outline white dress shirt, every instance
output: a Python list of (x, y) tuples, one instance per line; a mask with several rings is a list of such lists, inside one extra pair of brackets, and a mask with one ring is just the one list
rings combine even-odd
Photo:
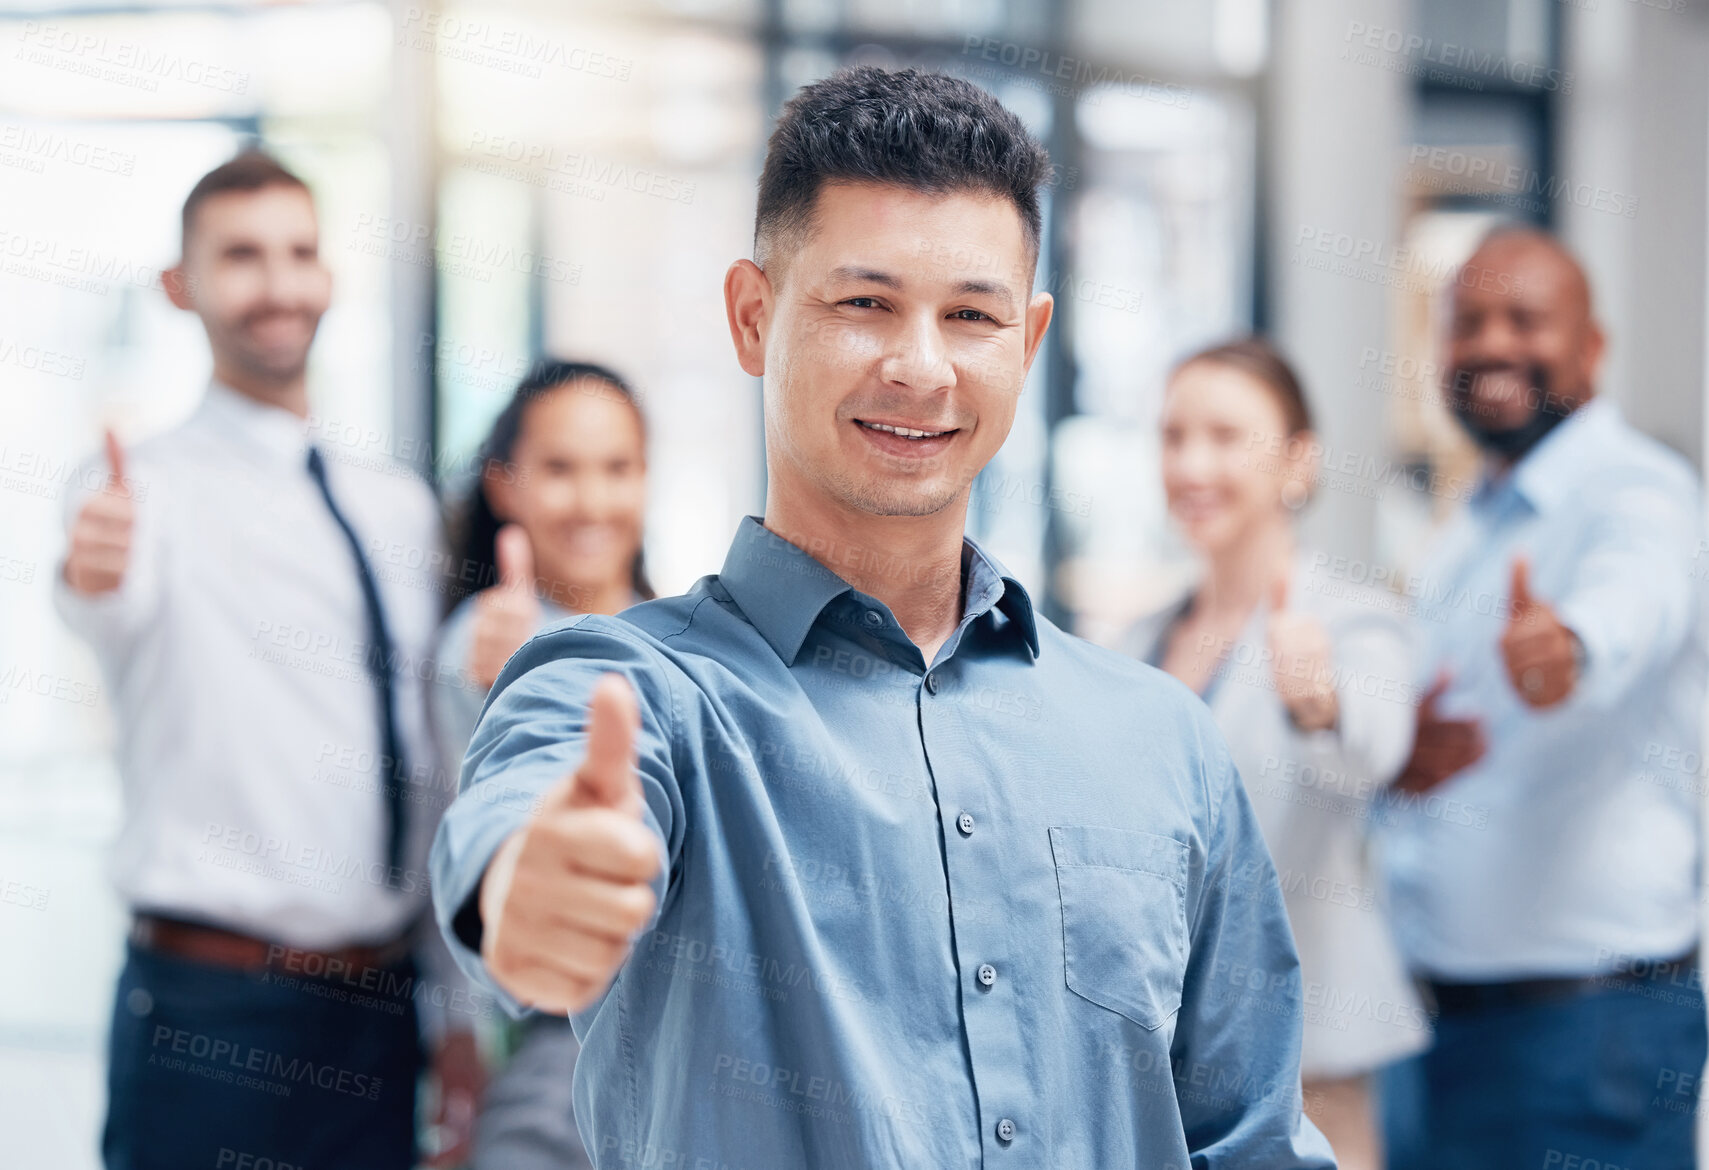
[[(440, 595), (434, 587), (443, 549), (436, 501), (425, 485), (400, 467), (384, 468), (351, 458), (336, 445), (322, 445), (331, 492), (360, 538), (377, 582), (396, 657), (395, 690), (399, 735), (412, 776), (406, 795), (407, 846), (399, 872), (389, 873), (378, 689), (363, 663), (370, 631), (355, 557), (307, 469), (307, 421), (216, 384), (187, 422), (126, 452), (137, 515), (130, 564), (119, 590), (84, 598), (56, 580), (56, 606), (69, 625), (94, 646), (115, 707), (125, 812), (109, 869), (121, 896), (135, 909), (198, 920), (298, 947), (321, 949), (393, 939), (430, 906), (425, 856), (440, 811), (454, 794), (427, 726), (425, 692)], [(68, 524), (85, 496), (67, 498)]]
[[(1421, 688), (1443, 670), (1453, 678), (1441, 710), (1482, 720), (1489, 749), (1482, 759), (1421, 797), (1398, 797), (1383, 824), (1382, 853), (1391, 882), (1400, 941), (1412, 964), (1424, 973), (1462, 982), (1588, 975), (1685, 953), (1698, 939), (1702, 725), (1709, 666), (1705, 644), (1703, 526), (1698, 479), (1681, 457), (1626, 425), (1613, 403), (1597, 399), (1565, 419), (1505, 477), (1485, 484), (1444, 532), (1435, 553), (1407, 586), (1419, 618)], [(1566, 701), (1543, 711), (1524, 705), (1508, 678), (1498, 647), (1507, 619), (1512, 562), (1522, 552), (1530, 558), (1530, 587), (1582, 641), (1586, 655), (1582, 676)]]
[[(1428, 1016), (1404, 967), (1367, 854), (1367, 830), (1383, 792), (1404, 763), (1411, 743), (1413, 723), (1410, 648), (1403, 624), (1381, 594), (1337, 579), (1329, 556), (1306, 551), (1296, 558), (1289, 581), (1289, 606), (1319, 621), (1330, 638), (1338, 717), (1334, 729), (1306, 733), (1294, 725), (1276, 689), (1269, 649), (1268, 610), (1259, 605), (1223, 656), (1203, 694), (1244, 783), (1278, 874), (1300, 958), (1304, 1015), (1301, 1072), (1308, 1079), (1362, 1075), (1429, 1046)], [(1190, 597), (1138, 622), (1125, 636), (1123, 649), (1160, 667), (1174, 622), (1183, 614)]]

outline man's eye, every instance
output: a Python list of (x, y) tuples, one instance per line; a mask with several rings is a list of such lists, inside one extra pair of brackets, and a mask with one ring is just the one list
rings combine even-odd
[(951, 318), (970, 321), (989, 321), (994, 319), (982, 311), (970, 309), (954, 311)]
[(875, 308), (880, 306), (876, 298), (868, 297), (854, 297), (846, 300), (842, 303), (847, 306), (859, 308)]

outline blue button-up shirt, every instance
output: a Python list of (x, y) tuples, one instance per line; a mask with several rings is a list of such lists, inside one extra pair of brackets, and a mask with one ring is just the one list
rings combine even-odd
[(468, 907), (490, 855), (525, 818), (529, 800), (575, 767), (583, 750), (586, 696), (602, 671), (625, 673), (641, 701), (639, 768), (650, 823), (667, 858), (658, 912), (603, 1000), (574, 1019), (584, 1047), (575, 1078), (576, 1113), (587, 1147), (600, 1167), (1330, 1167), (1328, 1148), (1300, 1114), (1298, 966), (1275, 877), (1237, 776), (1204, 706), (1166, 674), (1069, 636), (1035, 614), (1025, 591), (970, 541), (964, 547), (965, 617), (929, 665), (886, 607), (750, 518), (741, 527), (722, 571), (681, 596), (636, 606), (620, 618), (576, 617), (530, 640), (498, 679), (465, 761), (462, 793), (441, 826), (433, 862), (439, 918), (466, 969), (506, 1000), (479, 963)]
[[(1697, 938), (1702, 722), (1709, 663), (1705, 655), (1703, 527), (1698, 479), (1681, 457), (1626, 425), (1614, 404), (1597, 399), (1565, 419), (1505, 476), (1482, 483), (1408, 587), (1417, 603), (1421, 689), (1445, 670), (1453, 679), (1440, 710), (1482, 720), (1489, 749), (1480, 761), (1424, 795), (1395, 794), (1379, 821), (1398, 937), (1413, 966), (1430, 975), (1478, 981), (1596, 973), (1685, 953)], [(1582, 641), (1586, 660), (1576, 688), (1559, 706), (1538, 711), (1523, 703), (1508, 677), (1498, 645), (1509, 618), (1512, 563), (1521, 552), (1530, 560), (1530, 587)]]

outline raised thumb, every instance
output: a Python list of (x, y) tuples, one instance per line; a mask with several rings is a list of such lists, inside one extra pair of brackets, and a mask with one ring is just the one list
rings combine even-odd
[(113, 430), (109, 428), (104, 431), (104, 442), (107, 461), (109, 466), (108, 489), (122, 492), (127, 490), (124, 452)]
[(595, 686), (588, 705), (588, 732), (585, 757), (576, 772), (572, 802), (579, 807), (595, 806), (640, 812), (643, 798), (636, 770), (636, 740), (639, 728), (638, 704), (630, 685), (622, 675), (611, 673), (602, 677)]
[(532, 592), (535, 575), (531, 543), (526, 532), (518, 524), (507, 524), (498, 531), (495, 540), (495, 556), (500, 584), (506, 589), (522, 592)]
[(1535, 604), (1529, 585), (1529, 567), (1527, 559), (1523, 555), (1515, 557), (1512, 563), (1510, 586), (1510, 602), (1515, 613), (1528, 608)]

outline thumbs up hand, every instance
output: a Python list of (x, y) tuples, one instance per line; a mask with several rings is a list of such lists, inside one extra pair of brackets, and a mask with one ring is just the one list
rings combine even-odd
[(495, 545), (499, 582), (481, 593), (477, 599), (471, 639), (469, 674), (481, 687), (490, 689), (506, 662), (540, 625), (541, 605), (534, 592), (535, 579), (532, 549), (526, 532), (517, 524), (507, 524), (497, 534)]
[(116, 590), (122, 583), (129, 564), (131, 544), (135, 521), (135, 506), (125, 474), (124, 453), (112, 431), (107, 430), (105, 440), (109, 472), (106, 484), (83, 504), (71, 529), (67, 556), (62, 569), (64, 579), (74, 592), (84, 596), (94, 596)]
[(644, 802), (634, 759), (639, 720), (634, 694), (622, 676), (608, 674), (598, 682), (590, 700), (586, 757), (578, 769), (546, 794), (534, 818), (499, 847), (482, 880), (479, 905), (483, 926), (482, 957), (497, 982), (520, 1001), (560, 1015), (581, 1010), (604, 993), (628, 956), (632, 935), (650, 919), (656, 900), (650, 883), (661, 867), (656, 837), (643, 820)]
[(1326, 630), (1314, 617), (1287, 608), (1288, 579), (1285, 572), (1278, 574), (1269, 594), (1268, 639), (1276, 688), (1295, 726), (1305, 731), (1322, 730), (1333, 726), (1338, 716), (1338, 702), (1333, 683), (1332, 646)]
[(1524, 703), (1541, 710), (1565, 700), (1577, 684), (1578, 666), (1576, 638), (1559, 619), (1552, 607), (1532, 594), (1529, 583), (1529, 565), (1523, 555), (1513, 561), (1510, 588), (1511, 613), (1499, 645), (1510, 681)]
[(1411, 754), (1394, 783), (1395, 788), (1405, 792), (1424, 793), (1480, 760), (1487, 748), (1481, 723), (1475, 719), (1456, 719), (1445, 716), (1438, 709), (1439, 702), (1452, 683), (1451, 677), (1444, 673), (1439, 675), (1421, 699), (1417, 710), (1414, 742)]

